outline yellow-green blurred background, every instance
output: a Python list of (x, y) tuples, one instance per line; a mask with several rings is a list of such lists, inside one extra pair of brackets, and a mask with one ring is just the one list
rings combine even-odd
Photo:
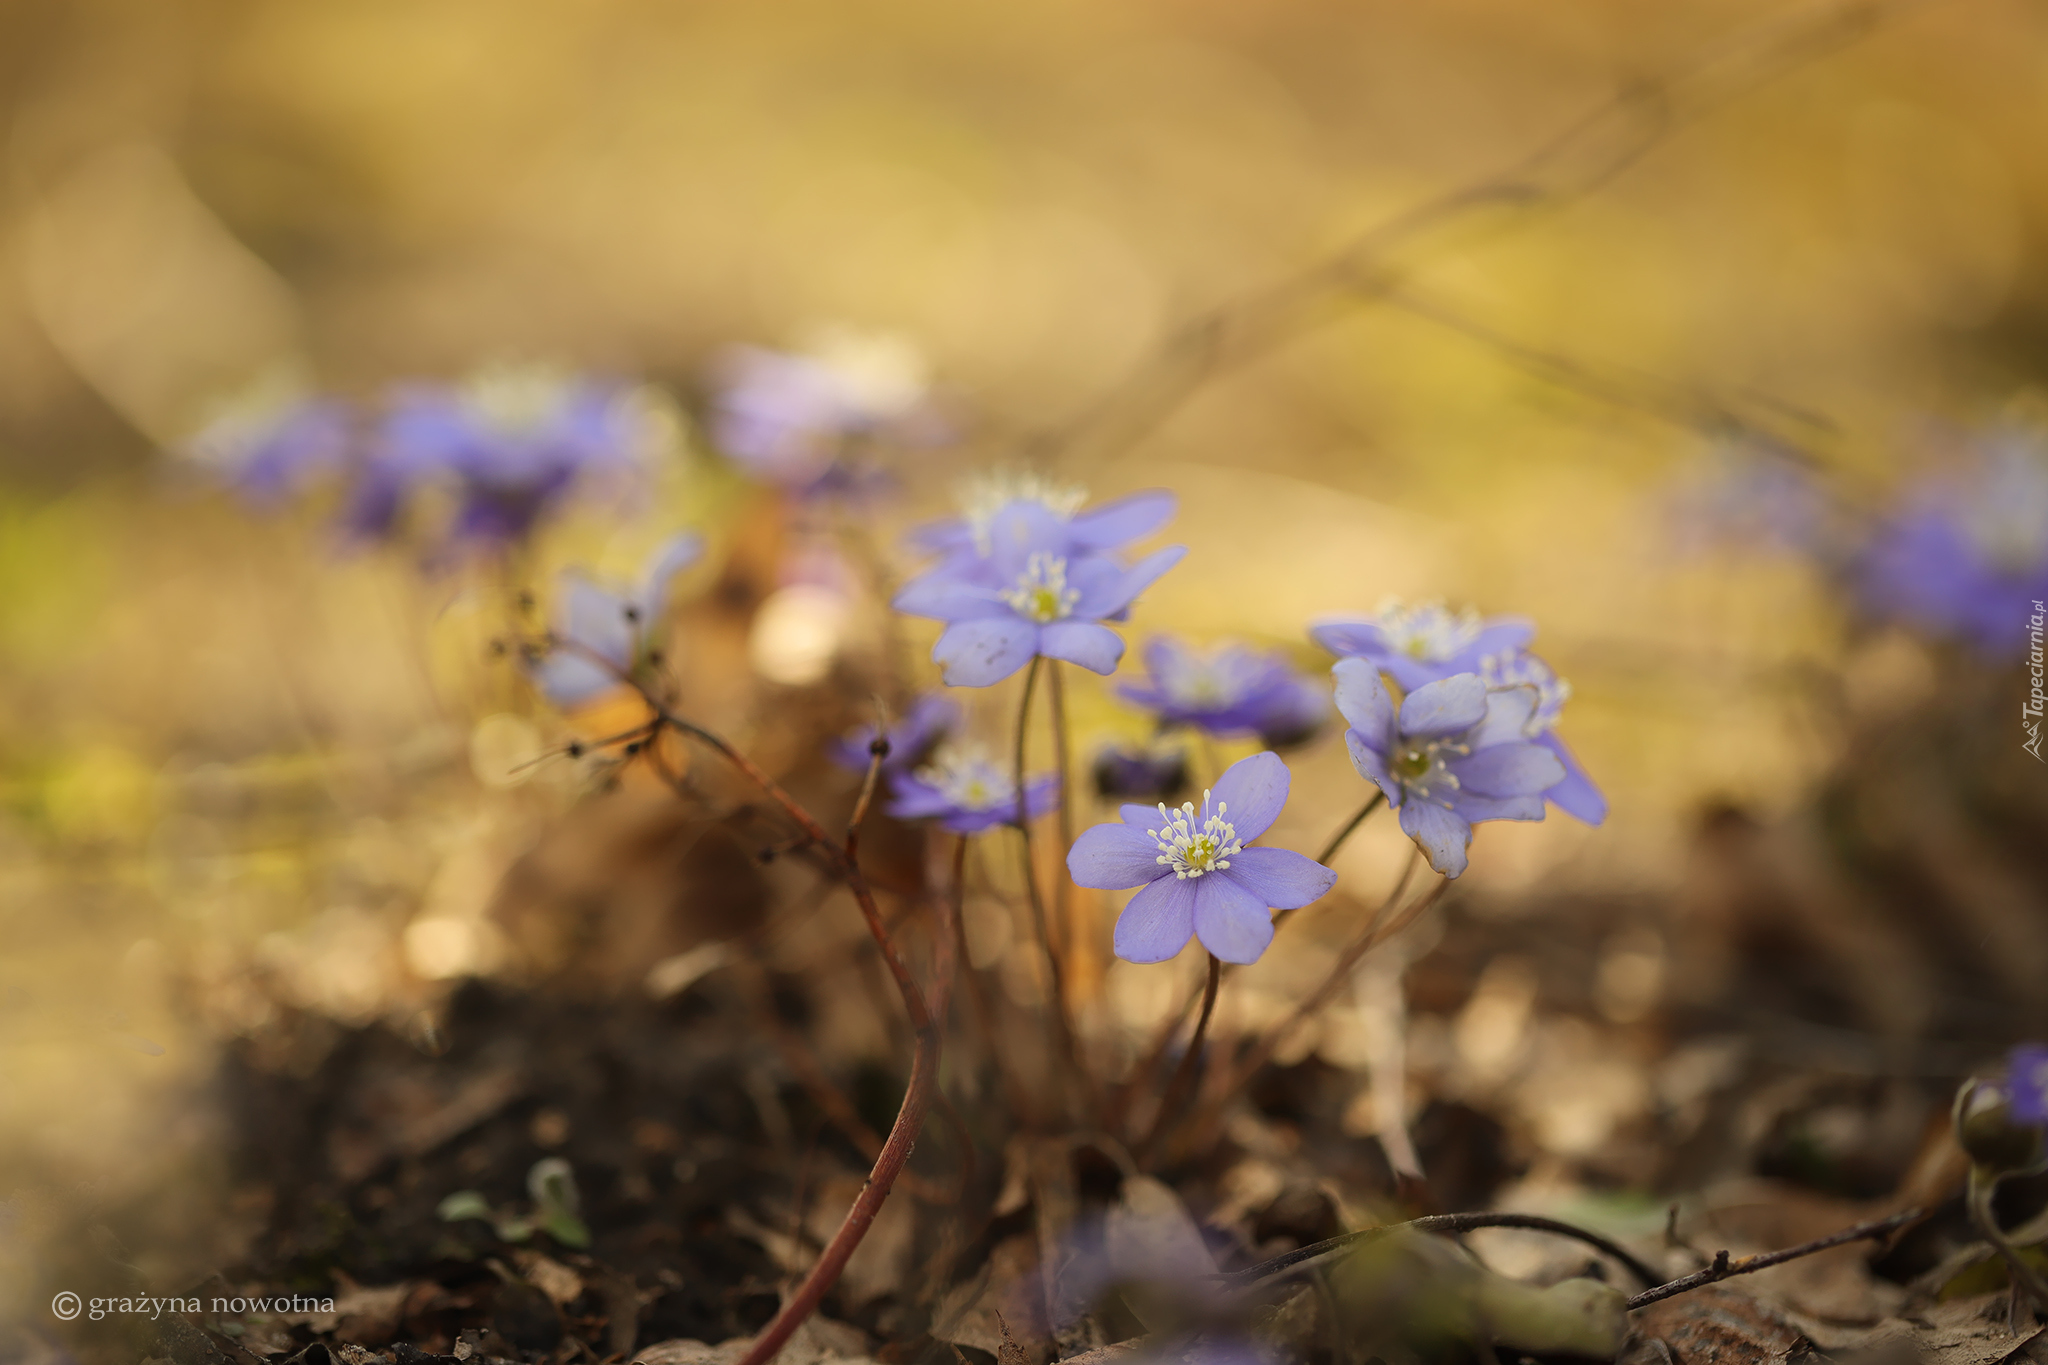
[[(204, 1084), (214, 1036), (260, 1033), (273, 995), (353, 1021), (415, 1010), (435, 948), (405, 927), (478, 915), (499, 875), (573, 795), (570, 774), (505, 788), (502, 759), (545, 729), (477, 723), (518, 708), (481, 655), (488, 584), (423, 577), (403, 554), (341, 553), (317, 512), (258, 517), (164, 452), (226, 392), (281, 366), (344, 393), (519, 357), (649, 379), (692, 408), (719, 347), (788, 341), (822, 319), (896, 330), (921, 345), (967, 439), (924, 465), (898, 521), (943, 510), (956, 473), (1098, 403), (1183, 320), (1296, 273), (1413, 203), (1508, 168), (1610, 99), (1796, 7), (1735, 2), (1048, 0), (1035, 4), (453, 0), (12, 0), (0, 28), (0, 1161), (11, 1176), (0, 1263), (21, 1255), (53, 1210), (159, 1189), (165, 1224), (228, 1240), (211, 1196), (177, 1204), (208, 1111), (165, 1098)], [(1134, 626), (1298, 644), (1307, 619), (1401, 594), (1535, 616), (1539, 646), (1577, 688), (1565, 729), (1616, 811), (1598, 833), (1562, 820), (1482, 831), (1472, 878), (1484, 886), (1672, 892), (1699, 804), (1728, 797), (1768, 812), (1795, 806), (1853, 723), (1935, 686), (1930, 657), (1894, 636), (1854, 646), (1812, 575), (1793, 563), (1674, 553), (1661, 492), (1711, 444), (1700, 428), (1559, 386), (1458, 330), (1365, 299), (1311, 334), (1228, 370), (1136, 443), (1057, 471), (1103, 495), (1159, 484), (1180, 491), (1187, 562), (1144, 600)], [(2014, 0), (1916, 5), (1670, 131), (1619, 177), (1553, 212), (1502, 215), (1417, 257), (1412, 289), (1479, 326), (1650, 394), (1708, 395), (1794, 431), (1855, 489), (1882, 489), (1915, 463), (1925, 422), (1991, 414), (2040, 377), (2048, 295), (2038, 244), (2048, 200), (2048, 11)], [(1290, 834), (1311, 841), (1352, 805), (1357, 781), (1329, 742), (1302, 762)], [(731, 508), (701, 440), (684, 439), (672, 510)], [(544, 544), (532, 572), (606, 547), (612, 529), (594, 512)], [(1390, 880), (1395, 836), (1379, 828), (1343, 869), (1366, 884)]]

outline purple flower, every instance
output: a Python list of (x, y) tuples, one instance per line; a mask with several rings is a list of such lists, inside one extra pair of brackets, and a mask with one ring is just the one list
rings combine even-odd
[(1406, 694), (1397, 710), (1374, 665), (1364, 659), (1343, 659), (1334, 667), (1337, 707), (1352, 725), (1345, 738), (1356, 770), (1379, 786), (1400, 816), (1401, 829), (1419, 844), (1438, 873), (1453, 878), (1465, 871), (1473, 825), (1487, 819), (1542, 820), (1545, 792), (1566, 779), (1562, 763), (1550, 749), (1527, 739), (1525, 729), (1539, 701), (1534, 686), (1517, 686), (1491, 693), (1477, 673), (1465, 673), (1425, 684)]
[(359, 536), (388, 536), (417, 494), (434, 487), (452, 491), (456, 506), (443, 534), (450, 543), (497, 547), (523, 540), (543, 518), (573, 492), (596, 484), (627, 485), (641, 474), (647, 452), (660, 438), (659, 422), (638, 393), (623, 386), (569, 378), (540, 367), (486, 369), (459, 386), (413, 385), (393, 393), (344, 518)]
[[(940, 692), (927, 692), (916, 698), (902, 716), (884, 731), (890, 750), (881, 767), (884, 775), (907, 771), (919, 766), (939, 742), (961, 725), (960, 707)], [(870, 747), (876, 735), (876, 725), (867, 724), (832, 742), (827, 751), (835, 763), (857, 772), (866, 772), (871, 756)]]
[(1164, 725), (1185, 724), (1219, 736), (1254, 734), (1273, 747), (1299, 743), (1312, 736), (1328, 715), (1329, 702), (1321, 685), (1295, 672), (1282, 654), (1263, 652), (1231, 641), (1200, 652), (1171, 637), (1154, 635), (1142, 649), (1150, 682), (1121, 684), (1117, 690), (1124, 698), (1154, 712)]
[(703, 538), (691, 532), (679, 532), (665, 539), (649, 557), (638, 583), (623, 592), (598, 585), (576, 570), (559, 575), (562, 588), (552, 632), (552, 648), (529, 666), (535, 682), (557, 707), (574, 707), (618, 686), (646, 657), (652, 636), (666, 614), (670, 581), (702, 556)]
[(997, 511), (986, 527), (987, 550), (955, 554), (906, 585), (892, 604), (900, 611), (947, 622), (931, 656), (944, 667), (944, 681), (951, 686), (986, 686), (1003, 680), (1038, 655), (1069, 661), (1104, 675), (1114, 670), (1124, 651), (1123, 640), (1101, 622), (1121, 619), (1138, 594), (1185, 556), (1185, 546), (1162, 549), (1126, 569), (1098, 550), (1076, 543), (1071, 524), (1040, 503), (1018, 500)]
[(1118, 918), (1113, 936), (1116, 954), (1138, 964), (1164, 961), (1178, 954), (1192, 936), (1220, 960), (1239, 964), (1257, 961), (1274, 936), (1269, 909), (1293, 909), (1312, 903), (1331, 889), (1337, 874), (1301, 854), (1281, 849), (1245, 846), (1268, 830), (1285, 804), (1291, 779), (1285, 763), (1270, 751), (1235, 762), (1203, 796), (1201, 808), (1186, 802), (1178, 809), (1125, 805), (1120, 823), (1100, 824), (1081, 834), (1068, 854), (1067, 865), (1077, 885), (1102, 889), (1139, 888)]
[(354, 418), (349, 406), (337, 399), (312, 397), (290, 378), (270, 374), (234, 398), (181, 446), (182, 452), (258, 506), (274, 507), (320, 480), (341, 473), (351, 456)]
[(954, 559), (987, 556), (993, 548), (992, 529), (997, 518), (1019, 504), (1031, 505), (1066, 528), (1068, 554), (1104, 554), (1158, 531), (1173, 517), (1178, 502), (1174, 494), (1164, 490), (1145, 490), (1084, 510), (1085, 489), (1054, 482), (1036, 474), (999, 471), (970, 482), (964, 493), (964, 516), (927, 524), (912, 531), (907, 540), (915, 548)]
[(1523, 727), (1524, 736), (1554, 753), (1564, 769), (1565, 779), (1543, 793), (1546, 799), (1581, 822), (1595, 826), (1602, 824), (1608, 812), (1607, 801), (1554, 729), (1564, 704), (1571, 694), (1571, 686), (1537, 655), (1519, 650), (1486, 657), (1480, 661), (1479, 675), (1490, 693), (1518, 687), (1533, 688), (1537, 700)]
[(1906, 490), (1893, 514), (1879, 525), (1853, 570), (1864, 607), (1879, 618), (1896, 619), (1935, 636), (1963, 638), (1988, 655), (2007, 658), (2024, 652), (2033, 601), (2048, 599), (2048, 468), (2035, 435), (2015, 429), (1994, 436), (1966, 468), (1917, 482)]
[(2031, 1125), (2048, 1125), (2048, 1047), (2040, 1044), (2023, 1044), (2013, 1048), (2008, 1055), (2007, 1086), (2011, 1116), (2019, 1123)]
[(1097, 793), (1106, 798), (1147, 798), (1155, 801), (1175, 796), (1186, 787), (1189, 775), (1187, 753), (1182, 748), (1162, 749), (1146, 746), (1108, 745), (1098, 751), (1091, 768)]
[(1460, 673), (1475, 671), (1484, 657), (1522, 648), (1534, 634), (1533, 624), (1520, 617), (1482, 618), (1470, 608), (1454, 615), (1440, 601), (1409, 606), (1390, 600), (1371, 618), (1328, 620), (1314, 626), (1309, 633), (1316, 643), (1341, 658), (1360, 657), (1370, 661), (1406, 691)]
[(752, 477), (798, 492), (815, 491), (850, 474), (842, 467), (851, 444), (867, 438), (929, 443), (941, 434), (928, 402), (925, 359), (906, 340), (887, 334), (832, 328), (821, 330), (804, 349), (790, 353), (746, 346), (729, 351), (719, 363), (709, 425), (716, 445)]
[[(1017, 789), (1011, 771), (978, 745), (942, 745), (928, 765), (913, 772), (896, 774), (891, 781), (893, 797), (887, 813), (901, 820), (936, 818), (949, 833), (969, 835), (1002, 824), (1015, 824), (1017, 813)], [(1058, 777), (1049, 775), (1026, 780), (1026, 813), (1034, 818), (1048, 812), (1057, 803)]]

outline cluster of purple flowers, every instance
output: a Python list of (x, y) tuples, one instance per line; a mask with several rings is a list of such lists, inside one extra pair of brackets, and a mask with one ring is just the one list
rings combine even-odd
[(489, 367), (458, 383), (399, 385), (373, 408), (320, 397), (261, 395), (204, 428), (189, 444), (192, 454), (252, 500), (270, 505), (325, 481), (341, 484), (342, 525), (354, 539), (387, 539), (406, 531), (420, 538), (437, 562), (468, 553), (500, 551), (526, 540), (541, 521), (578, 493), (624, 492), (637, 485), (666, 436), (664, 420), (642, 391), (620, 383), (568, 376), (544, 367)]

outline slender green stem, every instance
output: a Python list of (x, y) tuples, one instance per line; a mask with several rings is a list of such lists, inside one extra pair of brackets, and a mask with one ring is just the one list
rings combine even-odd
[(1142, 1165), (1170, 1134), (1177, 1122), (1198, 1071), (1220, 986), (1222, 962), (1210, 953), (1199, 1014), (1191, 1038), (1163, 1094), (1151, 1130), (1132, 1154), (1134, 1160)]

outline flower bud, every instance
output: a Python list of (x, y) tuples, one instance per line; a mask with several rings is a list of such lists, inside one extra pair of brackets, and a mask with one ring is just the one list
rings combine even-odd
[(2042, 1157), (2042, 1131), (2015, 1120), (2008, 1094), (2002, 1086), (1973, 1078), (1960, 1088), (1952, 1114), (1958, 1143), (1978, 1166), (1994, 1172), (2022, 1171), (2039, 1163)]

